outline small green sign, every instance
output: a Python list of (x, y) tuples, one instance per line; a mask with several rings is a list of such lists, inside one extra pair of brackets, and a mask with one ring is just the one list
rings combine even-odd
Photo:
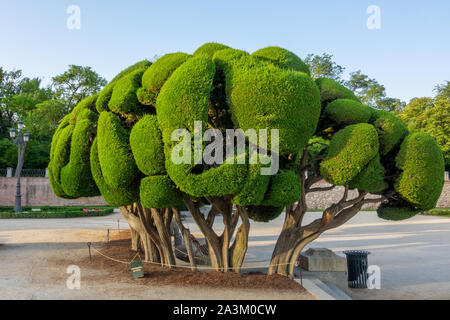
[(136, 278), (135, 279), (144, 277), (144, 272), (143, 265), (141, 261), (134, 261), (136, 262), (131, 262), (131, 264), (130, 265), (132, 278)]

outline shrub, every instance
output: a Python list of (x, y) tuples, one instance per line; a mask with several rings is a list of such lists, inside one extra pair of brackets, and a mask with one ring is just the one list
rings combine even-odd
[(90, 162), (92, 175), (103, 197), (108, 204), (112, 206), (126, 206), (130, 205), (139, 200), (139, 185), (135, 183), (129, 186), (116, 188), (117, 187), (110, 187), (106, 182), (103, 175), (100, 163), (98, 151), (97, 138), (95, 138), (92, 144)]
[(372, 115), (372, 108), (369, 107), (357, 101), (349, 99), (337, 99), (327, 105), (325, 109), (325, 116), (331, 120), (335, 123), (339, 125), (347, 125), (361, 123), (367, 123)]
[(163, 85), (176, 69), (189, 59), (191, 56), (185, 53), (178, 52), (180, 53), (173, 53), (165, 55), (157, 60), (151, 67), (147, 69), (142, 78), (142, 84), (143, 88), (152, 93), (156, 95), (158, 94)]
[(151, 66), (151, 62), (147, 60), (143, 60), (127, 68), (121, 72), (109, 82), (107, 86), (98, 94), (98, 98), (96, 104), (96, 108), (99, 113), (103, 111), (109, 111), (108, 104), (110, 100), (115, 86), (117, 81), (122, 78), (126, 75), (136, 70), (145, 69)]
[[(90, 166), (90, 156), (91, 142), (94, 138), (96, 133), (96, 124), (89, 119), (87, 114), (87, 118), (81, 120), (79, 116), (72, 135), (71, 144), (70, 155), (68, 164), (61, 169), (61, 184), (65, 194), (75, 198), (84, 197), (90, 197), (99, 195), (99, 191), (92, 177)], [(89, 110), (84, 110), (91, 114), (93, 112)]]
[(247, 209), (248, 215), (251, 220), (258, 222), (268, 222), (273, 220), (280, 216), (284, 209), (284, 207), (252, 206), (248, 206)]
[(161, 209), (164, 208), (181, 206), (183, 203), (182, 197), (180, 193), (177, 189), (175, 185), (168, 176), (164, 175), (159, 175), (157, 176), (153, 176), (147, 177), (141, 180), (140, 189), (140, 200), (144, 207)]
[(388, 184), (384, 181), (385, 175), (385, 170), (383, 166), (380, 161), (380, 157), (378, 153), (359, 174), (349, 183), (349, 187), (353, 189), (355, 188), (360, 190), (365, 191), (372, 193), (377, 193), (388, 188)]
[(136, 91), (141, 87), (141, 79), (145, 69), (138, 69), (118, 80), (114, 87), (111, 98), (108, 104), (109, 109), (113, 112), (121, 115), (125, 117), (130, 114), (134, 115), (139, 115), (142, 111), (141, 104), (140, 104), (136, 95)]
[[(305, 146), (316, 129), (320, 112), (320, 98), (319, 91), (310, 77), (304, 73), (300, 72), (284, 70), (263, 62), (256, 62), (251, 57), (247, 57), (244, 62), (236, 65), (233, 69), (231, 78), (227, 80), (228, 94), (228, 102), (232, 115), (234, 126), (244, 130), (251, 129), (265, 129), (269, 128), (279, 129), (279, 142), (280, 154), (285, 155), (298, 152)], [(271, 148), (269, 143), (267, 148)]]
[(310, 71), (308, 65), (301, 60), (298, 56), (291, 52), (283, 48), (277, 47), (266, 47), (255, 52), (251, 55), (272, 63), (281, 69), (292, 70), (306, 73), (306, 74), (310, 75)]
[(64, 192), (61, 183), (61, 169), (66, 166), (70, 159), (70, 147), (72, 135), (75, 126), (70, 124), (65, 123), (63, 128), (57, 131), (53, 138), (53, 142), (52, 155), (49, 165), (49, 180), (53, 191), (58, 197), (63, 198), (71, 199), (72, 197)]
[(141, 103), (143, 105), (150, 106), (154, 106), (156, 102), (156, 94), (150, 92), (143, 88), (139, 88), (136, 93), (137, 98), (140, 104)]
[(232, 201), (236, 204), (242, 206), (255, 205), (259, 205), (263, 200), (269, 184), (270, 179), (270, 175), (261, 175), (262, 164), (250, 164), (248, 167), (248, 173), (246, 181), (237, 195), (233, 197)]
[(399, 221), (408, 219), (413, 217), (418, 214), (420, 210), (411, 206), (402, 199), (392, 200), (383, 203), (378, 207), (377, 212), (378, 217), (384, 220)]
[(71, 124), (75, 124), (77, 120), (78, 115), (83, 111), (88, 110), (92, 112), (96, 112), (96, 103), (98, 95), (97, 94), (90, 97), (88, 97), (84, 99), (79, 103), (77, 105), (72, 111), (70, 114), (70, 122)]
[(331, 79), (325, 78), (319, 78), (315, 80), (315, 81), (320, 91), (321, 102), (322, 104), (322, 108), (326, 108), (327, 104), (337, 99), (349, 99), (354, 100), (359, 102), (359, 100), (352, 91), (335, 81)]
[(156, 115), (146, 115), (134, 125), (130, 135), (130, 145), (136, 164), (140, 171), (146, 175), (157, 175), (165, 173), (164, 156), (164, 149), (163, 147), (161, 133), (158, 126)]
[(329, 182), (336, 185), (346, 185), (356, 177), (371, 160), (375, 157), (378, 152), (379, 146), (378, 135), (375, 129), (372, 125), (363, 123), (348, 126), (336, 133), (330, 142), (327, 155), (320, 165), (320, 171), (323, 177)]
[(419, 132), (408, 135), (401, 144), (400, 150), (396, 158), (396, 167), (402, 171), (394, 185), (395, 189), (401, 196), (401, 197), (420, 209), (427, 210), (434, 208), (442, 191), (444, 180), (443, 171), (444, 173), (444, 161), (442, 153), (434, 138), (425, 133)]
[(379, 134), (380, 146), (380, 151), (382, 155), (386, 155), (407, 136), (409, 132), (407, 128), (400, 119), (388, 112), (383, 110), (374, 110), (373, 112), (372, 121)]
[(270, 185), (266, 194), (265, 195), (264, 199), (260, 204), (264, 206), (277, 207), (281, 207), (295, 203), (300, 198), (301, 189), (298, 176), (295, 171), (280, 171), (279, 173), (271, 177)]
[(135, 162), (129, 146), (129, 133), (123, 128), (119, 117), (110, 112), (101, 112), (98, 122), (98, 153), (103, 176), (107, 184), (112, 188), (123, 188), (131, 185), (137, 176), (139, 176)]
[(228, 46), (218, 43), (210, 42), (212, 43), (207, 43), (198, 48), (194, 53), (194, 56), (205, 55), (209, 56), (211, 59), (215, 53), (221, 50), (223, 50), (229, 48)]

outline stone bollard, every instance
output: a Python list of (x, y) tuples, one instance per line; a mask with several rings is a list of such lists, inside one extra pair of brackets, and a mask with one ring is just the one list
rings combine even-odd
[(334, 253), (332, 250), (324, 248), (311, 248), (304, 252), (299, 256), (298, 266), (307, 271), (326, 272), (342, 272), (347, 270), (346, 258), (340, 256)]
[(449, 181), (450, 179), (450, 172), (449, 171), (445, 171), (444, 176), (445, 181)]
[(7, 169), (7, 173), (6, 177), (11, 178), (13, 175), (13, 168), (9, 167)]
[(45, 178), (48, 178), (49, 176), (49, 171), (47, 167), (45, 170)]

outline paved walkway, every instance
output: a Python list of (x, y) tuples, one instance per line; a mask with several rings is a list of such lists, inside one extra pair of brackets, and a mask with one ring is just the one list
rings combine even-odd
[[(345, 274), (322, 274), (316, 275), (326, 282), (334, 283), (352, 297), (364, 299), (368, 298), (395, 299), (408, 298), (425, 299), (429, 298), (440, 299), (450, 299), (450, 218), (425, 216), (417, 216), (412, 219), (401, 222), (392, 222), (380, 220), (374, 212), (361, 212), (344, 226), (328, 232), (312, 243), (310, 247), (324, 247), (332, 249), (339, 254), (348, 249), (366, 249), (372, 253), (369, 257), (369, 264), (378, 265), (381, 269), (381, 290), (347, 290), (345, 283)], [(0, 243), (7, 243), (14, 230), (45, 229), (104, 229), (118, 229), (118, 219), (120, 228), (127, 228), (126, 222), (118, 212), (111, 215), (104, 217), (40, 220), (0, 220)], [(249, 267), (267, 265), (283, 222), (283, 216), (269, 223), (258, 223), (252, 222), (249, 240), (249, 247), (244, 266)], [(186, 224), (194, 234), (200, 232), (189, 216), (186, 219)], [(306, 216), (305, 223), (319, 217), (320, 213), (311, 212)], [(217, 230), (221, 230), (221, 225), (217, 222)]]

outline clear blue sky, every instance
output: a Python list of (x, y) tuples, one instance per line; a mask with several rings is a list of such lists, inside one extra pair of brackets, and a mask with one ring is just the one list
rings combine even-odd
[[(88, 65), (109, 80), (123, 68), (139, 60), (176, 51), (192, 52), (203, 43), (213, 41), (251, 52), (266, 46), (275, 45), (287, 48), (303, 58), (308, 53), (321, 54), (325, 52), (333, 55), (336, 62), (350, 71), (361, 70), (386, 86), (388, 95), (406, 100), (418, 96), (430, 96), (435, 85), (450, 79), (450, 0), (380, 0), (262, 1), (229, 0), (225, 1), (160, 1), (144, 0), (128, 1), (74, 0), (70, 1), (0, 0), (0, 65), (8, 69), (22, 69), (27, 77), (42, 77), (45, 83), (49, 83), (51, 77), (66, 70), (69, 64)], [(373, 3), (381, 8), (381, 30), (369, 30), (366, 26), (366, 8)], [(73, 3), (81, 8), (81, 30), (69, 30), (66, 26), (67, 17), (66, 8)]]

